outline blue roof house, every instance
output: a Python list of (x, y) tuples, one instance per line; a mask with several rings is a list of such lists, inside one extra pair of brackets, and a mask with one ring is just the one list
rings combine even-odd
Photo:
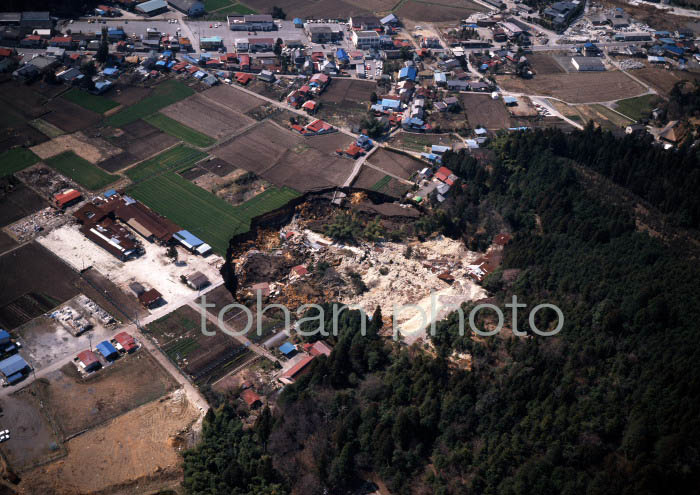
[(117, 350), (109, 341), (105, 340), (97, 344), (96, 348), (99, 353), (106, 359), (110, 361), (116, 359), (119, 355)]
[(405, 67), (399, 70), (399, 80), (408, 80), (415, 81), (417, 77), (417, 71), (415, 67)]
[(386, 110), (390, 109), (392, 110), (396, 110), (400, 109), (401, 103), (399, 100), (387, 99), (382, 99), (381, 104), (382, 108)]
[(291, 343), (289, 342), (285, 342), (284, 344), (279, 347), (279, 351), (284, 355), (289, 358), (295, 355), (297, 351), (295, 346)]

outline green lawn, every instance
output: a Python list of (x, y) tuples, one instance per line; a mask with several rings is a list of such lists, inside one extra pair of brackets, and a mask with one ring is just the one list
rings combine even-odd
[(207, 154), (184, 145), (179, 145), (131, 168), (126, 171), (126, 175), (135, 182), (141, 181), (150, 178), (159, 173), (167, 171), (178, 172), (190, 168), (197, 162), (207, 156)]
[(207, 147), (214, 144), (216, 140), (210, 137), (160, 113), (156, 113), (143, 119), (150, 124), (175, 137), (194, 146), (201, 147)]
[(106, 119), (106, 123), (114, 127), (119, 127), (156, 113), (163, 108), (194, 94), (194, 91), (182, 82), (175, 80), (169, 80), (156, 87), (152, 95), (142, 100), (138, 103), (122, 110), (110, 116)]
[(62, 174), (74, 180), (79, 184), (87, 189), (95, 191), (101, 189), (115, 181), (119, 177), (110, 174), (80, 157), (70, 150), (49, 159), (44, 162), (58, 171)]
[(210, 12), (227, 6), (231, 5), (232, 1), (230, 0), (205, 0), (204, 5), (206, 12)]
[(629, 117), (635, 120), (639, 120), (651, 112), (658, 102), (658, 96), (650, 94), (648, 95), (643, 95), (638, 97), (621, 100), (616, 103), (616, 110)]
[(27, 148), (14, 148), (0, 154), (0, 176), (6, 176), (22, 170), (38, 162), (40, 158)]
[(118, 103), (105, 97), (91, 94), (85, 91), (74, 88), (62, 95), (62, 97), (89, 110), (102, 114), (118, 106)]
[(180, 176), (176, 172), (189, 168), (206, 154), (183, 145), (170, 150), (127, 171), (127, 175), (137, 182), (128, 189), (129, 194), (182, 227), (190, 231), (211, 245), (217, 253), (224, 254), (232, 236), (249, 231), (251, 218), (281, 207), (300, 194), (289, 188), (270, 188), (246, 202), (235, 207), (216, 196)]

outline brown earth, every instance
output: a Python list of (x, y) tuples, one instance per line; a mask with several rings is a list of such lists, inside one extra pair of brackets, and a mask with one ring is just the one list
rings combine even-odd
[(504, 128), (510, 126), (510, 116), (501, 99), (493, 100), (490, 95), (473, 93), (469, 94), (460, 94), (461, 103), (470, 126), (474, 128), (482, 126), (490, 130), (495, 130)]
[(453, 1), (441, 0), (434, 1), (410, 0), (406, 0), (395, 13), (400, 18), (404, 18), (414, 20), (420, 22), (435, 22), (458, 21), (467, 17), (474, 13), (487, 11), (484, 7), (468, 0), (457, 0)]

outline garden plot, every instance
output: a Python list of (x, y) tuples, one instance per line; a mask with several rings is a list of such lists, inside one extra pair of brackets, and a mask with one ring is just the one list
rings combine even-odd
[[(122, 127), (121, 132), (117, 129), (117, 135), (109, 140), (117, 146), (123, 149), (128, 153), (128, 157), (121, 159), (119, 163), (115, 163), (113, 167), (107, 168), (105, 161), (99, 165), (109, 171), (118, 170), (133, 162), (145, 159), (178, 143), (178, 139), (161, 131), (157, 128), (142, 120), (137, 120)], [(115, 159), (119, 159), (118, 155)]]
[(202, 95), (197, 94), (163, 109), (161, 113), (189, 127), (216, 139), (220, 139), (233, 133), (255, 122), (255, 120), (232, 110), (228, 107)]
[(51, 112), (41, 117), (46, 121), (68, 133), (72, 133), (97, 124), (101, 119), (101, 115), (63, 98), (56, 98), (46, 105)]
[(144, 255), (124, 263), (83, 236), (77, 225), (67, 225), (51, 232), (37, 241), (78, 270), (91, 266), (106, 276), (123, 291), (130, 293), (129, 284), (135, 282), (157, 289), (167, 303), (175, 303), (196, 295), (194, 291), (180, 281), (180, 277), (200, 270), (214, 285), (220, 280), (219, 267), (223, 261), (219, 256), (213, 255), (203, 258), (178, 248), (178, 263), (173, 263), (165, 254), (166, 248), (146, 242), (143, 243)]

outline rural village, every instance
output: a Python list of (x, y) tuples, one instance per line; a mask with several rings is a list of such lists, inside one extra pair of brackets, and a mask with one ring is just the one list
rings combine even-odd
[[(458, 240), (420, 233), (425, 218), (450, 203), (453, 189), (468, 187), (442, 160), (453, 153), (468, 153), (486, 167), (494, 154), (487, 144), (498, 135), (551, 127), (569, 131), (592, 125), (619, 135), (644, 134), (667, 150), (696, 139), (698, 122), (669, 119), (664, 106), (678, 82), (700, 79), (700, 12), (640, 0), (558, 1), (538, 10), (513, 0), (299, 2), (292, 0), (109, 0), (74, 19), (57, 18), (50, 12), (1, 12), (0, 22), (0, 100), (3, 106), (0, 140), (0, 378), (0, 469), (6, 494), (154, 493), (179, 486), (182, 476), (180, 453), (197, 443), (206, 411), (228, 401), (249, 427), (265, 405), (273, 409), (281, 390), (305, 374), (319, 355), (331, 356), (332, 345), (323, 339), (310, 342), (297, 335), (303, 306), (327, 299), (360, 308), (369, 316), (384, 315), (383, 336), (401, 346), (416, 345), (432, 353), (425, 320), (415, 309), (394, 314), (394, 307), (413, 304), (430, 313), (431, 295), (446, 309), (489, 298), (483, 279), (498, 268), (511, 233), (496, 223), (487, 237)], [(291, 322), (278, 310), (255, 312), (258, 302), (289, 307)], [(219, 312), (232, 303), (252, 309), (252, 321), (242, 309)], [(456, 353), (454, 360), (468, 367), (472, 356)], [(430, 318), (443, 319), (450, 311), (441, 309)], [(392, 321), (402, 329), (393, 336)]]

